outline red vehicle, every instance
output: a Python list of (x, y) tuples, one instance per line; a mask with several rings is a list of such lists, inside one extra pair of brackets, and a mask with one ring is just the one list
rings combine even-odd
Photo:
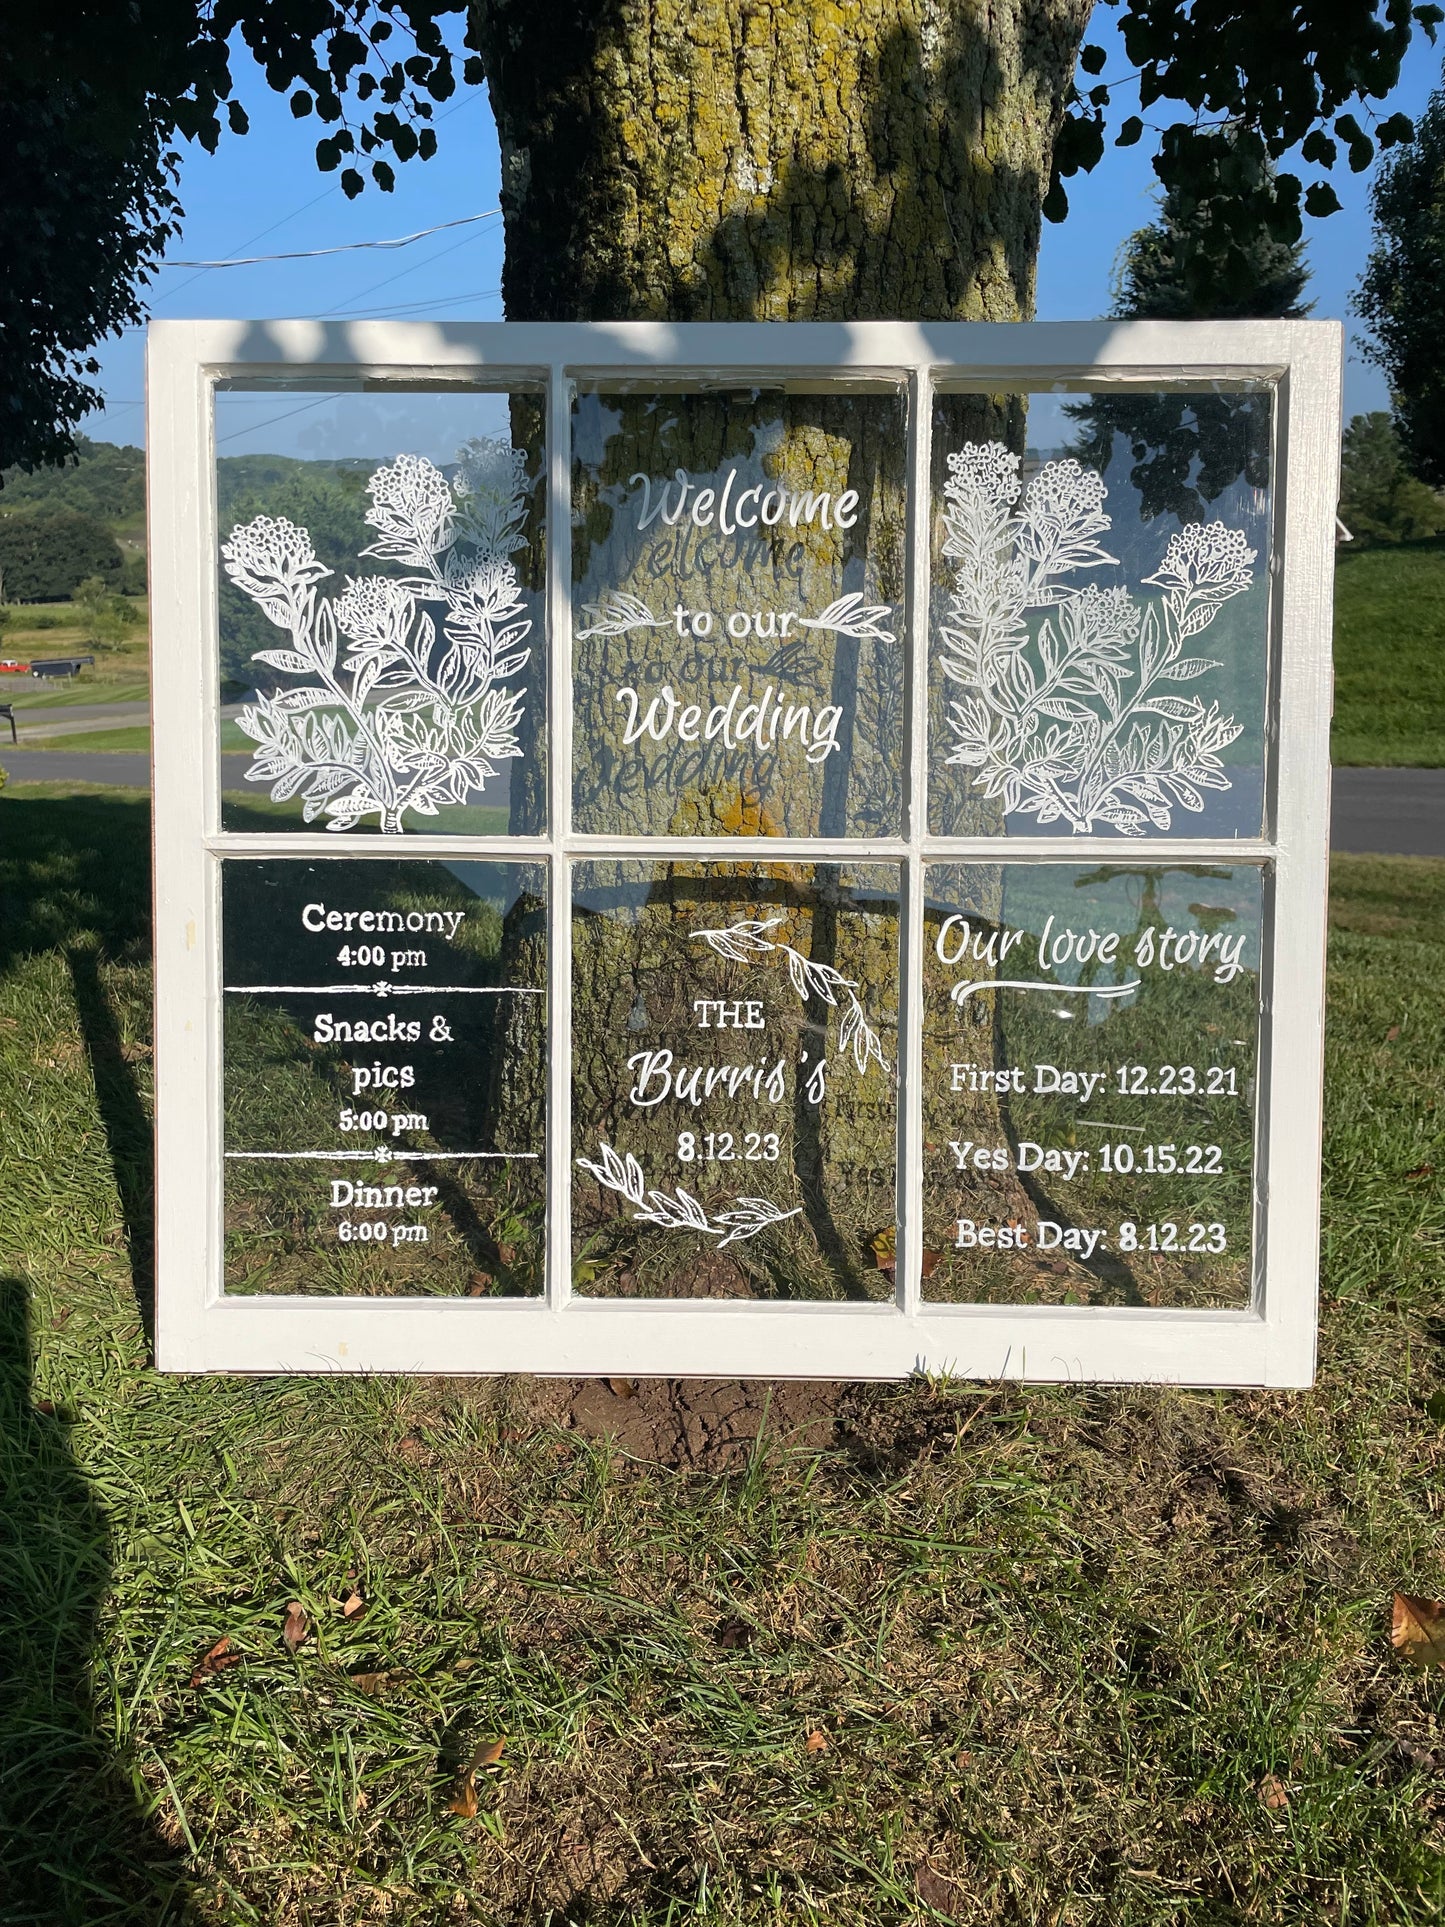
[(29, 673), (29, 663), (8, 659), (0, 659), (0, 673)]

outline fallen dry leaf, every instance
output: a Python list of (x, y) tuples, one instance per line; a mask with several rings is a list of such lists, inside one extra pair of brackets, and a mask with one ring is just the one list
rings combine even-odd
[(42, 1416), (54, 1417), (56, 1409), (53, 1400), (42, 1398), (35, 1402), (34, 1410)]
[(1385, 1034), (1385, 1039), (1386, 1043), (1395, 1041), (1401, 1035), (1401, 1026), (1397, 1024), (1390, 1027)]
[(869, 1247), (873, 1254), (876, 1267), (884, 1272), (896, 1269), (896, 1226), (889, 1226), (877, 1234), (870, 1242)]
[(829, 1743), (825, 1734), (820, 1730), (815, 1729), (808, 1734), (805, 1741), (805, 1751), (810, 1754), (817, 1754), (827, 1750)]
[(207, 1651), (197, 1663), (189, 1682), (190, 1688), (198, 1688), (227, 1668), (240, 1663), (242, 1655), (232, 1651), (229, 1636), (223, 1635)]
[(498, 1764), (506, 1747), (505, 1738), (482, 1743), (475, 1750), (468, 1763), (458, 1776), (453, 1796), (446, 1804), (447, 1811), (463, 1818), (474, 1818), (478, 1810), (476, 1776), (479, 1771)]
[(938, 1265), (943, 1261), (944, 1253), (925, 1248), (922, 1253), (921, 1264), (921, 1274), (925, 1280), (931, 1278)]
[(471, 1281), (468, 1287), (467, 1295), (474, 1298), (487, 1295), (490, 1291), (494, 1282), (492, 1274), (482, 1271), (477, 1271), (471, 1274)]
[(1410, 1664), (1422, 1669), (1445, 1663), (1445, 1601), (1396, 1593), (1393, 1597), (1391, 1644)]
[(397, 1442), (396, 1449), (399, 1454), (411, 1461), (415, 1462), (426, 1456), (426, 1448), (424, 1442), (413, 1434), (407, 1434)]
[(352, 1588), (343, 1594), (340, 1603), (340, 1611), (344, 1618), (354, 1623), (366, 1610), (367, 1602), (359, 1588)]
[(348, 1675), (350, 1681), (357, 1689), (374, 1696), (379, 1693), (388, 1681), (389, 1675), (386, 1670), (379, 1671), (360, 1671)]
[(468, 1768), (459, 1776), (454, 1795), (446, 1804), (446, 1811), (465, 1819), (475, 1818), (478, 1810), (478, 1802), (474, 1769)]
[(608, 1377), (605, 1382), (614, 1395), (621, 1400), (630, 1400), (636, 1396), (636, 1386), (634, 1382), (625, 1378), (615, 1377)]
[(293, 1600), (288, 1605), (283, 1626), (282, 1636), (288, 1651), (294, 1654), (309, 1635), (309, 1621), (300, 1601)]
[(1404, 1175), (1407, 1181), (1420, 1180), (1433, 1175), (1435, 1167), (1432, 1162), (1426, 1161), (1407, 1171)]
[(714, 1636), (718, 1645), (727, 1650), (745, 1649), (751, 1645), (755, 1636), (755, 1629), (739, 1618), (727, 1618), (720, 1622), (715, 1631)]
[(1257, 1796), (1261, 1804), (1267, 1809), (1275, 1811), (1289, 1807), (1289, 1797), (1285, 1787), (1274, 1774), (1266, 1774), (1258, 1785)]
[(960, 1891), (954, 1882), (922, 1861), (915, 1871), (916, 1890), (922, 1903), (936, 1913), (952, 1918), (961, 1898)]

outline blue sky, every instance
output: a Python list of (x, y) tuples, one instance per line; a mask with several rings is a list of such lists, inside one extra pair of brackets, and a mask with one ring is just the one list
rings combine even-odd
[[(467, 88), (438, 112), (439, 154), (431, 161), (400, 166), (393, 195), (371, 191), (348, 203), (334, 177), (317, 174), (313, 154), (317, 123), (293, 120), (285, 99), (270, 93), (254, 70), (241, 91), (252, 120), (248, 136), (225, 136), (215, 157), (193, 149), (184, 160), (180, 188), (187, 219), (169, 258), (184, 262), (319, 248), (402, 235), (498, 207), (498, 150), (484, 90)], [(211, 270), (167, 266), (158, 276), (152, 307), (155, 315), (261, 317), (363, 314), (418, 318), (501, 319), (502, 222), (498, 216), (430, 236), (406, 248)], [(1097, 171), (1070, 183), (1071, 213), (1062, 227), (1045, 226), (1038, 281), (1038, 316), (1050, 320), (1094, 317), (1108, 310), (1114, 256), (1128, 234), (1153, 216), (1155, 183), (1148, 137), (1133, 149), (1110, 148)], [(1349, 319), (1348, 303), (1370, 244), (1368, 178), (1339, 170), (1333, 176), (1344, 212), (1307, 224), (1316, 316)], [(83, 425), (96, 440), (143, 441), (143, 334), (134, 330), (101, 352), (106, 407)], [(302, 452), (305, 418), (292, 425), (275, 395), (236, 399), (230, 451)], [(1441, 53), (1421, 38), (1412, 50), (1392, 110), (1418, 113), (1441, 74)], [(1383, 382), (1352, 341), (1346, 378), (1345, 415), (1387, 405)], [(1109, 32), (1096, 30), (1095, 36), (1111, 48), (1105, 79), (1127, 67)]]

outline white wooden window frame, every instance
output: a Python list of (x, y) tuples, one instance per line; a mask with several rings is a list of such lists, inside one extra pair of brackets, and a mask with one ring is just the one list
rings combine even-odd
[[(424, 324), (296, 321), (155, 321), (148, 332), (148, 411), (156, 969), (157, 1364), (173, 1371), (634, 1374), (825, 1378), (898, 1377), (919, 1369), (978, 1378), (1306, 1387), (1315, 1357), (1331, 693), (1331, 606), (1343, 330), (1335, 323)], [(881, 859), (899, 864), (902, 881), (897, 1292), (892, 1304), (604, 1300), (570, 1294), (570, 867), (581, 857), (777, 859), (777, 839), (578, 836), (571, 831), (571, 400), (580, 382), (711, 380), (898, 381), (908, 394), (910, 484), (906, 631), (911, 728), (903, 837), (791, 840), (798, 859)], [(1191, 389), (1212, 382), (1266, 381), (1275, 392), (1266, 832), (1261, 838), (1115, 837), (942, 838), (927, 834), (926, 751), (931, 429), (935, 389), (999, 392), (1066, 386)], [(951, 858), (1029, 863), (1127, 858), (1131, 848), (1148, 857), (1267, 865), (1257, 1105), (1253, 1301), (1241, 1310), (929, 1304), (921, 1297), (922, 864)], [(355, 387), (360, 379), (401, 387), (542, 385), (547, 395), (548, 834), (540, 837), (223, 832), (220, 821), (214, 393), (218, 383)], [(548, 868), (549, 1081), (546, 1293), (535, 1300), (361, 1299), (225, 1295), (222, 1283), (221, 859), (228, 857), (389, 858), (537, 858)]]

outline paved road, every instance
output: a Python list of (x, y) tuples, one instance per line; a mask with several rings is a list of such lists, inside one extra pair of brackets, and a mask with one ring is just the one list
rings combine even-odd
[(1334, 849), (1347, 852), (1445, 857), (1445, 769), (1340, 768), (1333, 774), (1332, 839)]
[[(150, 788), (150, 761), (148, 755), (128, 752), (86, 752), (82, 750), (13, 750), (0, 741), (0, 765), (8, 770), (12, 784), (28, 782), (102, 784), (145, 789)], [(244, 788), (244, 773), (251, 759), (245, 752), (221, 756), (223, 788), (232, 789)]]
[[(1335, 771), (1333, 781), (1332, 839), (1334, 848), (1346, 852), (1445, 857), (1445, 770), (1344, 768)], [(105, 783), (138, 788), (150, 786), (149, 758), (141, 754), (84, 752), (80, 749), (7, 752), (0, 742), (0, 755), (14, 781)], [(250, 756), (240, 753), (222, 756), (223, 786), (241, 790)]]

